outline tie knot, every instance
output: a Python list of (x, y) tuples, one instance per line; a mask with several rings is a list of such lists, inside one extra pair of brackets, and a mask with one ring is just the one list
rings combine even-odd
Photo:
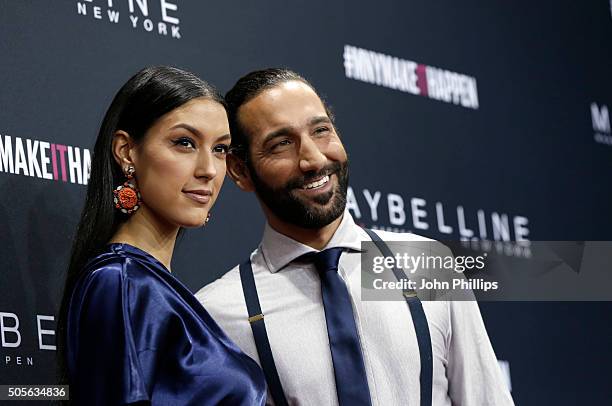
[(344, 249), (340, 247), (332, 248), (316, 253), (312, 253), (312, 260), (315, 266), (319, 273), (324, 273), (328, 271), (335, 271), (337, 270), (340, 257)]

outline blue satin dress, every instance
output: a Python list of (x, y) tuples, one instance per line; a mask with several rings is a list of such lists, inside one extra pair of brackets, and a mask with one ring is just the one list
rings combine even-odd
[(266, 385), (263, 373), (257, 364), (237, 347), (220, 328), (188, 289), (181, 283), (158, 261), (146, 252), (127, 244), (109, 244), (102, 253), (87, 263), (89, 271), (77, 284), (70, 301), (67, 324), (67, 354), (70, 383), (70, 397), (79, 405), (117, 405), (143, 402), (154, 405), (264, 405), (266, 400)]

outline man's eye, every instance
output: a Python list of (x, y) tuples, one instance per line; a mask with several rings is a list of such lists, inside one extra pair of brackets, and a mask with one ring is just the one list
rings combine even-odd
[(224, 155), (228, 153), (230, 148), (229, 145), (225, 144), (219, 144), (214, 147), (213, 150), (214, 153), (222, 154)]
[(186, 137), (182, 137), (178, 139), (173, 141), (174, 144), (182, 147), (195, 149), (196, 146), (194, 141), (191, 139)]
[(280, 141), (272, 146), (271, 150), (275, 150), (291, 144), (292, 142), (292, 141), (288, 139), (284, 139)]
[(318, 134), (320, 134), (325, 133), (330, 131), (329, 127), (319, 127), (315, 129), (315, 133)]

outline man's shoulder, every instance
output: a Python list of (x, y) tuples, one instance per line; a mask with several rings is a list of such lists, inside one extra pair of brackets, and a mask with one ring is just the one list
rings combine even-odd
[(376, 234), (380, 236), (383, 241), (427, 241), (432, 242), (436, 240), (418, 234), (401, 232), (393, 232), (384, 230), (376, 229), (372, 229)]
[(207, 303), (227, 302), (236, 298), (238, 292), (242, 298), (242, 290), (239, 269), (239, 265), (237, 265), (219, 278), (200, 289), (195, 295), (200, 302), (204, 304)]
[(419, 234), (411, 233), (404, 233), (394, 232), (383, 230), (375, 229), (373, 230), (384, 242), (413, 242), (419, 245), (426, 245), (430, 249), (436, 253), (446, 255), (450, 253), (450, 249), (442, 242)]

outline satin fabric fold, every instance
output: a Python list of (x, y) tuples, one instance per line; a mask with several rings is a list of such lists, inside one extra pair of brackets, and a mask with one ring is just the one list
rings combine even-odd
[(148, 401), (154, 405), (264, 405), (266, 396), (265, 378), (259, 366), (230, 340), (188, 289), (180, 282), (158, 261), (146, 252), (127, 244), (109, 244), (104, 251), (88, 262), (86, 275), (79, 280), (72, 295), (68, 312), (67, 335), (67, 351), (71, 396), (77, 404), (96, 405), (116, 405)]

